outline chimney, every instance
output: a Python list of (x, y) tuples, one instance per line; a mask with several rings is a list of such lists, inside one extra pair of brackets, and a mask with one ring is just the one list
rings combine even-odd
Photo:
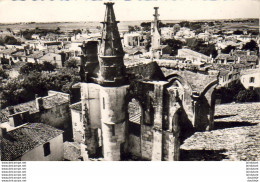
[(237, 60), (238, 63), (240, 63), (240, 57), (238, 57)]
[(38, 97), (37, 99), (36, 97), (36, 108), (40, 111), (44, 110), (43, 102), (43, 98), (42, 97)]
[(27, 56), (27, 50), (25, 48), (24, 51), (25, 56)]
[(5, 128), (0, 127), (0, 137), (5, 138), (7, 134), (7, 129)]
[(8, 107), (9, 115), (13, 115), (15, 112), (14, 111), (14, 107), (12, 106), (10, 106)]

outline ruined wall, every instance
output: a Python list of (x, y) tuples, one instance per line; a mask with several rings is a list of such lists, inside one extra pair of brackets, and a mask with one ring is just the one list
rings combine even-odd
[(205, 94), (202, 94), (196, 104), (196, 113), (195, 128), (198, 131), (203, 131), (208, 130), (206, 131), (213, 129), (214, 123), (215, 102), (215, 89), (216, 85), (214, 85), (208, 89)]

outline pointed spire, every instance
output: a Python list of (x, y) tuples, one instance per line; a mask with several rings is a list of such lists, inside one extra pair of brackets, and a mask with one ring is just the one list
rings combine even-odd
[(110, 2), (108, 3), (104, 3), (106, 6), (106, 10), (103, 26), (102, 36), (99, 51), (99, 64), (100, 68), (97, 80), (99, 84), (103, 85), (104, 86), (118, 86), (122, 85), (126, 83), (125, 69), (124, 60), (124, 53), (122, 45), (120, 36), (117, 25), (118, 21), (116, 21), (115, 14), (114, 15), (113, 4), (115, 4)]
[(100, 51), (99, 55), (102, 57), (103, 56), (114, 56), (118, 57), (124, 56), (124, 52), (122, 46), (121, 40), (117, 25), (118, 21), (116, 21), (116, 20), (113, 8), (114, 3), (110, 2), (106, 2), (108, 3), (103, 3), (106, 5), (106, 9), (105, 16), (103, 24), (102, 38), (100, 47)]

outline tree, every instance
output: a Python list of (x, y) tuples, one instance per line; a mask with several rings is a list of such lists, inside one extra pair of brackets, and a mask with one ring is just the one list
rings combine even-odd
[(233, 32), (233, 34), (238, 35), (242, 35), (243, 33), (243, 31), (237, 30)]
[(20, 42), (15, 38), (11, 36), (5, 36), (4, 41), (5, 44), (12, 45), (21, 45), (21, 42)]
[(163, 41), (162, 40), (162, 44), (167, 45), (172, 48), (173, 52), (173, 55), (177, 55), (178, 49), (181, 49), (183, 45), (182, 41), (178, 40), (177, 40), (173, 38), (174, 39), (167, 39)]
[(151, 30), (151, 22), (142, 22), (140, 25), (142, 29), (142, 30), (146, 32)]
[(8, 80), (5, 84), (0, 84), (0, 99), (2, 102), (2, 107), (6, 107), (8, 106), (26, 102), (34, 99), (36, 94), (43, 96), (47, 95), (47, 90), (52, 90), (61, 91), (67, 93), (72, 93), (72, 85), (80, 81), (80, 77), (77, 69), (67, 68), (63, 68), (53, 72), (48, 73), (43, 71), (42, 73), (35, 71), (31, 71), (29, 74), (21, 75), (19, 77)]
[(25, 65), (21, 66), (20, 70), (19, 71), (20, 74), (27, 75), (31, 72), (35, 71), (36, 72), (41, 72), (42, 70), (42, 65), (33, 63), (26, 63)]
[(229, 86), (227, 87), (222, 87), (222, 88), (217, 90), (217, 95), (219, 95), (219, 96), (222, 101), (222, 103), (228, 103), (232, 102), (237, 101), (237, 95), (238, 95), (240, 91), (244, 91), (245, 89), (243, 85), (242, 86), (241, 82), (231, 82)]
[(191, 23), (187, 21), (183, 21), (178, 24), (182, 27), (186, 27), (189, 28), (190, 24)]
[(5, 79), (6, 79), (8, 78), (8, 74), (5, 72), (6, 71), (0, 68), (0, 80)]
[(79, 29), (75, 29), (77, 30), (73, 30), (73, 34), (82, 34), (82, 31)]
[(236, 96), (235, 98), (237, 102), (255, 102), (259, 101), (259, 100), (258, 96), (255, 90), (241, 90)]
[(235, 50), (237, 48), (235, 46), (229, 45), (223, 49), (222, 52), (226, 54), (229, 54), (231, 50)]
[(134, 26), (128, 26), (128, 32), (130, 33), (135, 31), (135, 30)]
[(253, 40), (249, 41), (251, 42), (247, 42), (245, 45), (244, 44), (242, 49), (247, 50), (254, 51), (258, 51), (258, 47), (257, 43)]
[(193, 50), (206, 55), (208, 56), (212, 55), (212, 57), (216, 57), (217, 55), (217, 51), (214, 44), (205, 44), (205, 42), (203, 40), (199, 39), (192, 38), (190, 39), (186, 39), (186, 46)]
[(55, 71), (56, 66), (50, 63), (51, 62), (44, 61), (42, 67), (42, 71), (46, 71), (50, 72)]
[(65, 65), (66, 68), (78, 68), (78, 61), (76, 59), (72, 58), (72, 59), (67, 60), (64, 65)]
[(151, 46), (151, 33), (150, 32), (146, 34), (145, 48), (148, 52)]
[(44, 61), (43, 64), (33, 63), (27, 63), (20, 68), (19, 73), (23, 75), (27, 75), (31, 72), (39, 72), (46, 71), (51, 72), (55, 71), (56, 66), (50, 63), (51, 62)]

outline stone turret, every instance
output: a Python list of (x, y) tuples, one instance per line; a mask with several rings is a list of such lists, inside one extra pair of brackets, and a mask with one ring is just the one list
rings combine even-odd
[(125, 81), (126, 82), (124, 60), (123, 62), (124, 53), (117, 25), (118, 21), (116, 21), (115, 14), (114, 15), (113, 4), (115, 3), (107, 2), (109, 3), (104, 3), (106, 6), (106, 11), (104, 20), (103, 24), (103, 28), (101, 42), (99, 50), (99, 59), (100, 69), (98, 77), (98, 82), (100, 85), (107, 86), (117, 86), (124, 85)]

